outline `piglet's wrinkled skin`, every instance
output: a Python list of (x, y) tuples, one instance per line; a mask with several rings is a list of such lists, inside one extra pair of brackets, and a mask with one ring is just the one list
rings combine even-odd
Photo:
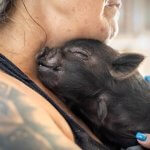
[(107, 145), (111, 147), (117, 147), (113, 149), (127, 148), (138, 144), (135, 138), (136, 132), (150, 133), (150, 86), (143, 79), (137, 70), (138, 67), (144, 58), (141, 54), (125, 53), (121, 54), (117, 52), (110, 47), (96, 40), (74, 40), (65, 44), (64, 46), (56, 48), (45, 48), (38, 54), (37, 61), (37, 70), (39, 78), (47, 88), (51, 90), (62, 99), (65, 104), (75, 113), (84, 120), (98, 137)]

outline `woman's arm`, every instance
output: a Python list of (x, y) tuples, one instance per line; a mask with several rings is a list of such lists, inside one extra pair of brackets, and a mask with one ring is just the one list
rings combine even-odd
[[(36, 94), (31, 90), (31, 94), (28, 90), (30, 89), (24, 87), (23, 83), (13, 81), (2, 74), (0, 72), (0, 149), (4, 149), (27, 150), (52, 150), (50, 149), (59, 150), (77, 150), (79, 149), (77, 145), (65, 135), (50, 116), (46, 110), (38, 103), (38, 99), (42, 98), (34, 95)], [(36, 100), (37, 98), (37, 104), (36, 102), (35, 104)]]

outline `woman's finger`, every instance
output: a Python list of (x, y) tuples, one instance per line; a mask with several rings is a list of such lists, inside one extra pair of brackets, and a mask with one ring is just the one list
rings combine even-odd
[(150, 149), (150, 134), (138, 133), (137, 133), (136, 137), (139, 144), (146, 148)]

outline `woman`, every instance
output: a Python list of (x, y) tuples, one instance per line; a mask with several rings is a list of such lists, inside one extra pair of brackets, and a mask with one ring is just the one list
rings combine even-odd
[(98, 140), (88, 129), (85, 125), (69, 112), (65, 106), (49, 91), (43, 86), (36, 76), (35, 65), (35, 55), (44, 46), (52, 47), (59, 46), (66, 42), (66, 41), (78, 38), (90, 38), (105, 41), (111, 39), (117, 32), (117, 25), (119, 9), (121, 2), (120, 0), (41, 0), (16, 0), (0, 0), (0, 18), (1, 22), (0, 27), (0, 70), (0, 132), (0, 148), (5, 149), (43, 149), (41, 150), (50, 149), (67, 150), (90, 149), (91, 142), (93, 147), (103, 148), (102, 144)]

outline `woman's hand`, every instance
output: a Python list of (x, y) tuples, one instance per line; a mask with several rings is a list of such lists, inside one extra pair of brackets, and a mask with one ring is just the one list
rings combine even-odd
[(150, 134), (137, 133), (136, 137), (139, 144), (144, 147), (150, 149)]

